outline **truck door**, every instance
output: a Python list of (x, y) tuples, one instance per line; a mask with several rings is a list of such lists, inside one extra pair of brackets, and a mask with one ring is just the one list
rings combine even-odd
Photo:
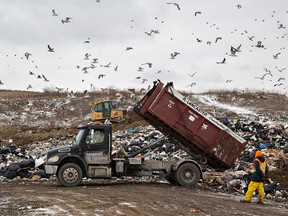
[(104, 129), (97, 129), (91, 128), (88, 132), (86, 137), (85, 140), (86, 145), (85, 146), (84, 153), (84, 157), (88, 165), (89, 164), (109, 164), (111, 160), (110, 159), (110, 150), (111, 152), (110, 145), (110, 134)]

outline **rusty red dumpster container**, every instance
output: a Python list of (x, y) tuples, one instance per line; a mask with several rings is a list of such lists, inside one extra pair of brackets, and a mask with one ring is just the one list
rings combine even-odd
[(168, 134), (172, 138), (186, 151), (203, 162), (207, 162), (209, 166), (217, 170), (224, 170), (232, 167), (247, 143), (246, 140), (235, 133), (219, 121), (186, 97), (181, 94), (173, 88), (173, 83), (168, 83), (165, 87), (162, 82), (154, 82), (153, 88), (138, 102), (134, 108), (135, 112), (164, 134)]

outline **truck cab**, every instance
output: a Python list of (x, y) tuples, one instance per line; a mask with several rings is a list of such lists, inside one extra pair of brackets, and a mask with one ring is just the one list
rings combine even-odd
[(47, 153), (47, 160), (45, 169), (48, 174), (57, 174), (59, 180), (61, 184), (65, 186), (69, 186), (78, 185), (81, 181), (82, 177), (93, 177), (110, 178), (112, 173), (111, 166), (111, 125), (87, 125), (85, 126), (79, 126), (78, 128), (79, 130), (76, 136), (72, 145), (59, 148), (52, 150)]

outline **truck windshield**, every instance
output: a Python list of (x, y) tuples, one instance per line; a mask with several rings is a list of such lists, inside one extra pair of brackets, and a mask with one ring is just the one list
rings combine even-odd
[(82, 138), (85, 131), (85, 129), (80, 129), (77, 135), (76, 136), (75, 140), (74, 145), (79, 145), (81, 141), (81, 137)]

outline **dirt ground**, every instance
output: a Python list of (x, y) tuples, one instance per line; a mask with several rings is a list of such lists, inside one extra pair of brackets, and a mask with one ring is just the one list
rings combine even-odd
[(70, 188), (60, 186), (57, 181), (31, 182), (21, 180), (1, 184), (0, 203), (0, 215), (62, 215), (95, 215), (99, 216), (132, 215), (158, 215), (156, 216), (165, 215), (169, 216), (182, 215), (211, 215), (215, 216), (248, 215), (288, 215), (287, 203), (277, 202), (270, 200), (266, 200), (266, 205), (257, 205), (255, 197), (252, 204), (245, 204), (238, 202), (243, 196), (212, 192), (197, 188), (191, 188), (174, 186), (166, 183), (153, 183), (121, 181), (84, 181), (81, 186)]

